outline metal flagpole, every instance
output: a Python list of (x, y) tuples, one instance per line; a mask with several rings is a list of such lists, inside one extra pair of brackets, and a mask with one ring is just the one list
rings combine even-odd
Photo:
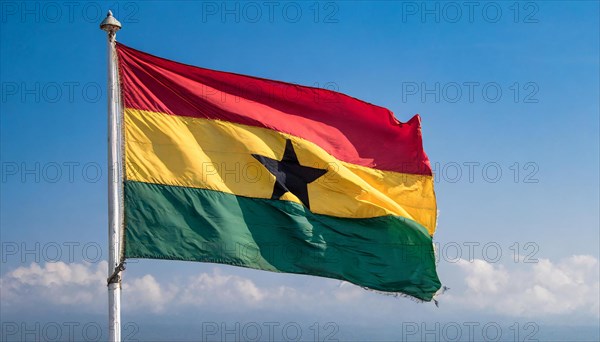
[(107, 86), (108, 108), (108, 210), (109, 236), (108, 277), (109, 341), (116, 342), (121, 340), (120, 311), (121, 279), (121, 273), (123, 266), (120, 259), (121, 255), (120, 243), (122, 219), (121, 212), (122, 207), (121, 198), (123, 179), (121, 157), (121, 140), (119, 120), (119, 96), (118, 77), (116, 65), (116, 52), (115, 43), (116, 33), (121, 27), (120, 22), (113, 17), (110, 10), (100, 25), (100, 28), (107, 32), (108, 62), (108, 82)]

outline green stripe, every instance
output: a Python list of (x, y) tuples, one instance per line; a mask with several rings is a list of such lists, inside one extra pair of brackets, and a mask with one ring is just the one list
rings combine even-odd
[(395, 216), (360, 219), (339, 218), (314, 214), (301, 205), (294, 202), (243, 197), (211, 190), (170, 186), (128, 181), (125, 185), (125, 258), (171, 259), (220, 263), (270, 271), (313, 275), (344, 280), (371, 289), (388, 292), (398, 292), (428, 301), (441, 286), (437, 275), (432, 241), (425, 228), (411, 220)]

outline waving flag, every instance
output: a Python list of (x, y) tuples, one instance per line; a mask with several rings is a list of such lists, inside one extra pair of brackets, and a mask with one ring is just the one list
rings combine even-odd
[(389, 110), (331, 91), (195, 67), (160, 58), (117, 44), (118, 63), (123, 109), (125, 149), (125, 257), (182, 260), (220, 263), (271, 271), (305, 274), (344, 280), (372, 290), (402, 294), (429, 301), (441, 286), (436, 271), (432, 239), (436, 223), (436, 206), (431, 168), (422, 146), (420, 119), (417, 115), (406, 123), (398, 122)]

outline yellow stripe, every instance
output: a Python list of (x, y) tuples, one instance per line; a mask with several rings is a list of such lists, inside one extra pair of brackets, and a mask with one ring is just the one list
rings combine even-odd
[[(311, 211), (320, 214), (350, 218), (366, 218), (387, 215), (397, 215), (411, 219), (423, 225), (433, 236), (436, 222), (436, 206), (432, 177), (377, 170), (339, 161), (310, 141), (269, 129), (213, 120), (170, 115), (127, 108), (125, 112), (126, 156), (126, 176), (128, 180), (216, 190), (242, 196), (258, 198), (271, 198), (275, 177), (251, 155), (256, 154), (280, 160), (284, 152), (286, 139), (291, 139), (300, 164), (329, 170), (326, 174), (308, 186)], [(301, 203), (294, 195), (287, 193), (281, 199)]]

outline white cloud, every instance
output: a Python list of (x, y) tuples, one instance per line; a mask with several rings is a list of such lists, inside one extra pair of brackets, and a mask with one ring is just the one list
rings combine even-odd
[(155, 313), (162, 312), (175, 295), (177, 291), (171, 288), (160, 285), (152, 275), (148, 274), (138, 278), (128, 279), (122, 283), (122, 300), (126, 300), (128, 310), (136, 311), (137, 310), (142, 311), (149, 310)]
[[(599, 261), (593, 256), (575, 255), (554, 263), (547, 259), (540, 259), (538, 263), (520, 263), (509, 269), (507, 265), (493, 264), (477, 259), (471, 262), (463, 260), (449, 266), (455, 279), (441, 279), (453, 289), (439, 298), (443, 307), (451, 309), (500, 314), (510, 317), (570, 317), (576, 314), (597, 319), (599, 310)], [(138, 277), (125, 276), (123, 284), (123, 309), (127, 312), (175, 313), (185, 309), (195, 310), (199, 308), (220, 311), (244, 311), (255, 308), (278, 312), (282, 310), (300, 310), (307, 307), (320, 307), (347, 312), (359, 308), (374, 308), (396, 313), (399, 305), (407, 305), (405, 301), (389, 300), (389, 297), (373, 294), (351, 284), (328, 280), (297, 286), (259, 286), (250, 279), (235, 274), (225, 274), (216, 267), (212, 272), (198, 274), (175, 280), (164, 280), (149, 274)], [(33, 264), (5, 273), (0, 280), (0, 298), (3, 304), (21, 308), (64, 305), (96, 313), (106, 310), (106, 261), (95, 264), (81, 263), (67, 264), (59, 262), (42, 265)]]
[(535, 317), (556, 315), (585, 314), (599, 317), (600, 286), (599, 281), (599, 262), (594, 256), (575, 255), (554, 263), (547, 259), (541, 259), (536, 263), (522, 263), (510, 270), (499, 264), (491, 264), (483, 260), (476, 259), (471, 262), (462, 259), (455, 265), (463, 275), (465, 290), (458, 293), (449, 292), (446, 299), (455, 305), (462, 305), (479, 309), (491, 310), (504, 315), (526, 317)]
[(98, 310), (98, 296), (106, 292), (106, 283), (107, 263), (104, 261), (94, 265), (89, 263), (75, 264), (68, 264), (61, 262), (47, 263), (43, 266), (33, 263), (28, 267), (20, 267), (4, 275), (0, 280), (0, 298), (5, 305), (16, 304), (21, 305), (26, 304), (34, 306), (38, 303), (46, 302), (63, 305), (87, 305)]
[[(303, 291), (294, 287), (283, 286), (259, 287), (252, 280), (236, 275), (224, 274), (216, 267), (213, 272), (194, 275), (177, 281), (159, 282), (153, 275), (147, 274), (140, 277), (130, 277), (125, 274), (123, 285), (123, 310), (128, 311), (149, 312), (158, 313), (196, 307), (230, 308), (232, 310), (246, 310), (252, 307), (302, 306), (306, 301), (321, 302), (325, 300), (342, 302), (355, 300), (360, 297), (363, 290), (351, 285), (337, 289), (335, 281), (329, 282), (331, 286), (324, 291), (318, 292)], [(35, 306), (42, 304), (76, 306), (89, 312), (102, 312), (106, 307), (106, 281), (107, 263), (104, 261), (97, 264), (81, 263), (66, 264), (62, 262), (48, 263), (42, 266), (34, 263), (27, 267), (20, 267), (3, 275), (0, 279), (0, 295), (3, 305), (26, 306)]]
[(216, 301), (224, 303), (239, 303), (240, 301), (247, 304), (258, 303), (262, 301), (268, 297), (268, 293), (258, 288), (251, 280), (233, 275), (224, 275), (216, 270), (211, 274), (204, 273), (190, 278), (187, 284), (181, 290), (180, 300), (182, 304), (199, 305), (209, 302)]

